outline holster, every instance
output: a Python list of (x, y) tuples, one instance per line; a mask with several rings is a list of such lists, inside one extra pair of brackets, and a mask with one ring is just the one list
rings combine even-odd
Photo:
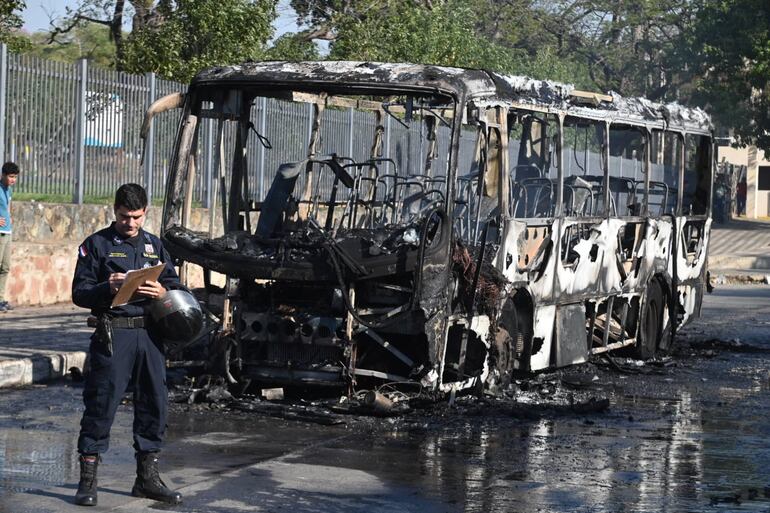
[(110, 356), (113, 354), (113, 331), (111, 317), (105, 313), (98, 315), (95, 319), (95, 333), (97, 338), (102, 345), (107, 355)]

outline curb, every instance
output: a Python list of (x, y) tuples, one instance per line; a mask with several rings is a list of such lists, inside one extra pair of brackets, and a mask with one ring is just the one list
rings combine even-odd
[(27, 358), (0, 360), (0, 388), (28, 385), (66, 376), (73, 367), (82, 372), (86, 361), (87, 352), (82, 351), (40, 354)]
[(747, 272), (761, 272), (762, 269), (770, 269), (770, 257), (762, 255), (749, 256), (729, 255), (708, 255), (709, 269), (716, 268), (730, 269), (734, 270), (738, 269)]
[(731, 284), (770, 284), (770, 271), (760, 272), (762, 271), (747, 271), (725, 270), (710, 270), (711, 284), (717, 286)]

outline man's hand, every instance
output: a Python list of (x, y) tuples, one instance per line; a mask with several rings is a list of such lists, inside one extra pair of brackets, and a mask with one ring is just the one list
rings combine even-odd
[(147, 297), (152, 299), (161, 298), (166, 294), (166, 290), (158, 281), (147, 280), (141, 285), (137, 289), (137, 294), (142, 296)]
[(4, 227), (6, 225), (6, 221), (4, 217), (0, 217), (0, 227)]
[(125, 278), (125, 273), (111, 273), (108, 279), (108, 282), (110, 287), (110, 291), (112, 295), (116, 294), (120, 288)]

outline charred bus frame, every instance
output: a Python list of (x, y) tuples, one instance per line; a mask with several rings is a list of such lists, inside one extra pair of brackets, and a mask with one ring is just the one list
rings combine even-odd
[[(481, 386), (500, 391), (515, 374), (581, 362), (596, 353), (623, 348), (645, 358), (670, 347), (677, 329), (698, 314), (705, 286), (714, 162), (711, 119), (698, 109), (573, 90), (571, 86), (488, 72), (416, 65), (345, 62), (271, 63), (212, 68), (196, 75), (186, 95), (162, 99), (148, 111), (148, 117), (173, 106), (183, 109), (165, 197), (162, 232), (164, 243), (176, 258), (226, 276), (223, 291), (206, 282), (206, 300), (220, 327), (210, 346), (211, 358), (231, 381), (249, 379), (286, 384), (354, 386), (364, 380), (414, 383), (434, 392)], [(207, 117), (218, 124), (211, 149), (216, 157), (217, 207), (211, 209), (210, 233), (194, 233), (189, 226), (202, 122)], [(264, 197), (256, 197), (249, 145), (255, 140), (267, 148), (298, 144), (303, 154), (281, 162)], [(313, 109), (309, 132), (294, 133), (279, 124), (255, 123), (255, 109), (267, 97), (287, 108), (298, 102)], [(369, 117), (371, 134), (365, 147), (326, 144), (334, 128), (329, 120), (347, 112)], [(420, 135), (420, 156), (395, 156), (383, 151), (387, 123)]]

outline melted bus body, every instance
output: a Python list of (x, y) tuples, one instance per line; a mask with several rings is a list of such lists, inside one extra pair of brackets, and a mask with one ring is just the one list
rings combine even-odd
[[(210, 345), (210, 357), (230, 379), (306, 385), (354, 385), (363, 381), (415, 383), (428, 390), (443, 392), (482, 385), (493, 391), (505, 387), (513, 375), (582, 362), (592, 354), (622, 348), (644, 359), (669, 348), (681, 326), (698, 315), (705, 287), (714, 163), (711, 120), (701, 110), (573, 90), (571, 86), (481, 71), (416, 65), (349, 62), (268, 62), (209, 69), (198, 74), (178, 104), (183, 110), (167, 185), (162, 228), (163, 243), (176, 258), (225, 277), (223, 290), (207, 283), (209, 307), (219, 320), (219, 332)], [(195, 182), (202, 181), (212, 201), (210, 230), (204, 233), (189, 229)]]

